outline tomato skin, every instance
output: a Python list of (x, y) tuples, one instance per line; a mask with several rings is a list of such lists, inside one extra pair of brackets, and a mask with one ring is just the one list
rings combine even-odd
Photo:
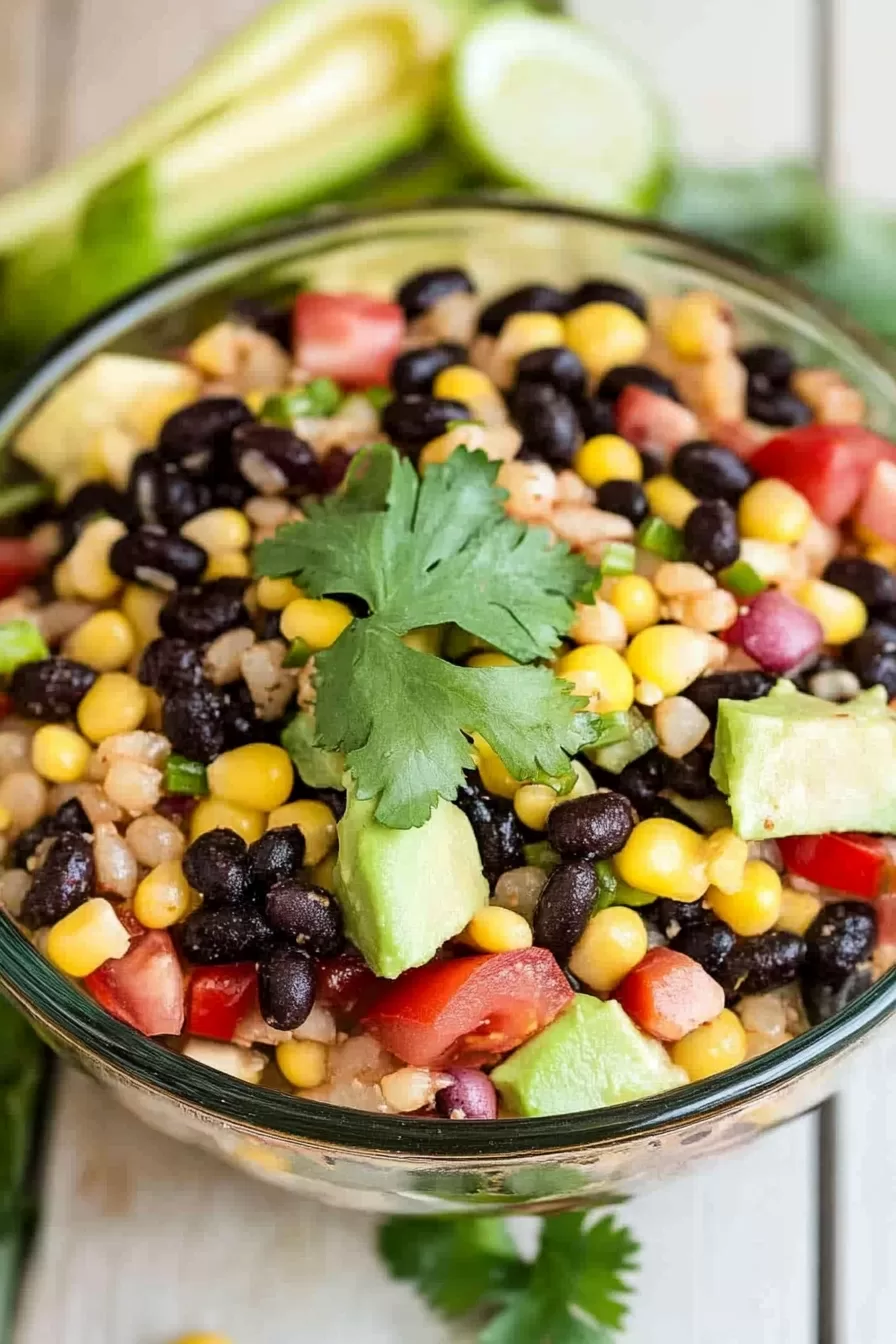
[(376, 384), (387, 384), (392, 364), (400, 350), (405, 329), (405, 317), (400, 305), (358, 294), (332, 294), (305, 292), (298, 295), (295, 302), (293, 325), (295, 362), (311, 376), (328, 376), (343, 384), (360, 387)]
[(24, 538), (0, 538), (0, 599), (10, 596), (23, 584), (35, 576), (44, 566), (44, 557), (34, 548), (29, 540)]
[(254, 963), (240, 963), (197, 969), (191, 974), (187, 996), (186, 1029), (190, 1034), (223, 1041), (231, 1041), (241, 1020), (254, 1002), (257, 991), (257, 972)]
[(667, 397), (635, 384), (628, 384), (616, 400), (615, 413), (617, 433), (639, 448), (654, 450), (667, 457), (683, 444), (699, 437), (699, 422), (691, 410)]
[(838, 525), (853, 511), (868, 483), (878, 461), (896, 461), (896, 445), (867, 429), (853, 425), (844, 426), (811, 424), (787, 431), (771, 438), (750, 457), (750, 465), (763, 477), (775, 477), (785, 480), (804, 495), (821, 521), (830, 525)]
[(544, 948), (530, 948), (523, 951), (463, 957), (433, 963), (406, 972), (386, 991), (363, 1021), (385, 1048), (407, 1063), (420, 1066), (475, 1066), (495, 1061), (547, 1025), (572, 1001), (573, 992), (552, 954)]
[(697, 1027), (715, 1018), (725, 1006), (725, 991), (697, 962), (683, 954), (666, 947), (657, 947), (648, 951), (643, 959), (621, 982), (613, 994), (625, 1011), (642, 1030), (662, 1041), (671, 1042), (677, 1041)]
[(147, 1036), (179, 1034), (183, 1028), (185, 980), (170, 935), (165, 930), (155, 930), (136, 936), (124, 958), (108, 961), (81, 982), (89, 994), (113, 1016)]
[(870, 900), (875, 899), (882, 890), (889, 865), (888, 854), (882, 842), (876, 838), (857, 833), (830, 833), (821, 835), (785, 837), (777, 840), (787, 869), (820, 885)]
[(318, 959), (316, 971), (317, 981), (316, 999), (343, 1017), (356, 1012), (365, 1012), (382, 992), (392, 987), (392, 982), (380, 980), (356, 951), (347, 951), (333, 957)]

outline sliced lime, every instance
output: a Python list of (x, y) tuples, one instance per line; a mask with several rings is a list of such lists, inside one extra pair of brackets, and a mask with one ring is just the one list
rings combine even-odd
[(579, 203), (633, 211), (651, 209), (665, 185), (670, 152), (668, 123), (658, 98), (625, 58), (606, 46), (594, 31), (572, 20), (536, 14), (512, 6), (490, 11), (466, 33), (455, 52), (449, 118), (453, 130), (488, 171), (507, 183), (524, 186), (539, 193)]

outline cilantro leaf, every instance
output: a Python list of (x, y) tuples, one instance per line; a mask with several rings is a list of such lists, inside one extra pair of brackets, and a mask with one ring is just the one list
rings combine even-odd
[(376, 818), (387, 826), (404, 829), (424, 824), (440, 796), (452, 800), (474, 758), (468, 735), (477, 731), (495, 750), (515, 777), (530, 780), (552, 779), (569, 773), (569, 757), (594, 739), (594, 716), (574, 712), (587, 702), (568, 693), (568, 686), (545, 668), (463, 668), (407, 647), (396, 634), (371, 620), (353, 622), (331, 648), (317, 655), (318, 688), (316, 714), (319, 744), (330, 750), (343, 749), (360, 797), (379, 797)]
[(486, 1217), (454, 1218), (429, 1218), (395, 1217), (382, 1224), (379, 1231), (379, 1251), (394, 1278), (411, 1281), (430, 1306), (450, 1317), (460, 1315), (495, 1300), (500, 1301), (508, 1291), (521, 1286), (527, 1271), (502, 1219)]

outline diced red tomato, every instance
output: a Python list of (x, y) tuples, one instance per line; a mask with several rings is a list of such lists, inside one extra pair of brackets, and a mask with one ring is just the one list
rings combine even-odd
[(0, 719), (2, 719), (12, 712), (13, 704), (11, 696), (4, 692), (0, 692)]
[(349, 951), (334, 957), (320, 959), (317, 964), (317, 1000), (335, 1011), (338, 1015), (347, 1016), (355, 1012), (365, 1012), (382, 992), (392, 987), (390, 982), (379, 979), (369, 967), (358, 952)]
[(257, 990), (257, 972), (254, 963), (232, 964), (195, 969), (190, 978), (187, 996), (187, 1014), (186, 1029), (190, 1034), (225, 1041), (232, 1040), (238, 1024), (254, 1002)]
[(877, 918), (877, 934), (878, 944), (882, 947), (896, 948), (896, 892), (884, 892), (875, 903), (875, 911)]
[(180, 1034), (184, 1020), (184, 976), (169, 933), (156, 929), (136, 937), (123, 958), (108, 961), (82, 981), (84, 988), (110, 1014), (148, 1036)]
[(629, 384), (620, 395), (616, 403), (615, 414), (618, 433), (638, 448), (651, 449), (667, 457), (683, 444), (699, 438), (699, 422), (691, 410), (667, 397), (640, 386)]
[(326, 376), (355, 387), (387, 383), (391, 366), (400, 349), (405, 329), (404, 313), (400, 305), (355, 294), (300, 293), (295, 302), (293, 331), (296, 362), (303, 370), (314, 376)]
[(39, 572), (45, 563), (43, 557), (32, 545), (29, 539), (22, 538), (0, 538), (0, 599), (9, 596)]
[(830, 833), (821, 835), (784, 837), (778, 841), (786, 867), (795, 874), (826, 887), (871, 900), (881, 892), (890, 870), (890, 860), (883, 842), (867, 835), (852, 833)]
[(896, 543), (896, 463), (881, 460), (875, 465), (855, 517), (856, 524), (865, 528), (887, 541)]
[(828, 525), (838, 525), (852, 512), (866, 488), (877, 463), (881, 461), (896, 462), (896, 444), (862, 427), (812, 424), (786, 431), (773, 437), (750, 457), (750, 464), (761, 476), (782, 478), (806, 496), (817, 516)]
[(697, 1027), (715, 1018), (726, 1005), (723, 988), (693, 959), (670, 948), (657, 947), (648, 951), (642, 960), (623, 980), (615, 991), (615, 997), (629, 1016), (646, 1032), (662, 1041), (671, 1042), (678, 1040)]
[(572, 990), (552, 954), (541, 947), (521, 951), (444, 960), (405, 973), (383, 994), (363, 1021), (385, 1048), (406, 1062), (417, 1066), (450, 1065), (475, 1066), (495, 1061), (550, 1023), (573, 998)]

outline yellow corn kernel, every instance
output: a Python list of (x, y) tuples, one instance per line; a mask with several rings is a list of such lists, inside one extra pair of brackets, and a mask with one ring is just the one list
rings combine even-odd
[(264, 814), (256, 808), (242, 806), (223, 799), (208, 797), (201, 800), (194, 809), (191, 820), (190, 835), (191, 842), (210, 830), (220, 828), (234, 830), (250, 845), (264, 833), (265, 825)]
[(634, 681), (631, 671), (619, 653), (605, 645), (592, 644), (580, 646), (559, 659), (555, 666), (556, 676), (574, 683), (576, 694), (589, 697), (589, 711), (597, 713), (605, 713), (627, 711), (634, 701)]
[(808, 892), (804, 892), (785, 886), (781, 889), (781, 900), (779, 912), (775, 927), (801, 936), (805, 934), (822, 907), (822, 902), (815, 896)]
[(181, 527), (181, 535), (198, 545), (212, 556), (226, 552), (243, 550), (249, 545), (251, 538), (251, 529), (249, 521), (245, 514), (234, 508), (222, 507), (208, 510), (192, 518)]
[(305, 840), (305, 865), (313, 868), (322, 862), (335, 846), (337, 836), (336, 819), (331, 809), (321, 801), (312, 799), (303, 799), (275, 808), (269, 815), (267, 829), (275, 829), (296, 824), (302, 832)]
[(328, 1047), (324, 1044), (313, 1040), (290, 1040), (276, 1046), (276, 1061), (281, 1074), (296, 1089), (308, 1089), (320, 1086), (326, 1081), (328, 1075), (329, 1055)]
[(708, 1023), (696, 1028), (670, 1047), (671, 1056), (674, 1063), (685, 1070), (692, 1083), (739, 1065), (746, 1058), (747, 1046), (746, 1034), (738, 1016), (729, 1009), (723, 1009), (719, 1016)]
[(249, 578), (251, 574), (251, 562), (248, 554), (242, 551), (224, 551), (210, 557), (202, 578), (206, 582), (225, 577)]
[(482, 371), (471, 366), (461, 364), (448, 367), (439, 372), (433, 383), (433, 393), (436, 397), (459, 401), (475, 412), (481, 406), (494, 404), (503, 401), (491, 379)]
[(4, 805), (0, 805), (0, 833), (6, 832), (13, 825), (13, 815), (10, 809)]
[(494, 905), (485, 907), (474, 914), (461, 935), (463, 942), (482, 952), (497, 953), (521, 950), (532, 946), (533, 936), (531, 926), (520, 914), (503, 906)]
[(745, 868), (748, 858), (749, 851), (747, 843), (730, 828), (720, 828), (706, 838), (705, 857), (708, 881), (727, 895), (737, 892), (743, 884)]
[(733, 329), (729, 310), (718, 295), (704, 291), (692, 291), (675, 302), (665, 326), (664, 335), (670, 350), (677, 358), (686, 361), (702, 361), (730, 350), (733, 338)]
[(219, 755), (208, 767), (208, 783), (211, 794), (217, 798), (265, 812), (269, 812), (285, 803), (293, 788), (294, 774), (291, 758), (283, 748), (269, 743), (249, 743)]
[(636, 825), (624, 847), (613, 860), (621, 878), (631, 886), (655, 895), (690, 902), (700, 899), (706, 891), (708, 883), (705, 865), (704, 839), (684, 824), (664, 818), (649, 818)]
[(314, 652), (330, 647), (351, 622), (353, 618), (350, 609), (342, 603), (331, 599), (312, 599), (303, 597), (292, 600), (282, 613), (280, 623), (281, 632), (288, 640), (301, 639)]
[(121, 600), (121, 611), (133, 628), (140, 644), (144, 645), (159, 637), (161, 632), (158, 621), (158, 615), (166, 599), (165, 595), (138, 584), (130, 584), (125, 587)]
[(506, 654), (494, 651), (492, 652), (482, 652), (471, 655), (467, 660), (467, 667), (489, 668), (502, 667), (515, 667), (520, 665)]
[(60, 599), (71, 599), (76, 598), (78, 594), (70, 573), (66, 558), (55, 565), (52, 578), (54, 595)]
[(332, 893), (336, 894), (335, 869), (338, 857), (334, 850), (312, 868), (311, 875), (313, 883)]
[(128, 619), (119, 611), (110, 609), (97, 612), (76, 629), (68, 640), (66, 651), (67, 656), (88, 666), (98, 672), (109, 672), (118, 670), (127, 665), (135, 652), (136, 642), (134, 629)]
[(146, 713), (148, 702), (145, 688), (133, 677), (123, 672), (107, 672), (100, 675), (81, 701), (77, 711), (77, 720), (80, 730), (91, 742), (98, 743), (113, 735), (132, 731), (139, 727)]
[(868, 610), (860, 598), (848, 589), (817, 579), (807, 579), (793, 592), (797, 601), (815, 615), (822, 627), (824, 643), (838, 645), (844, 644), (858, 637), (864, 630), (868, 621)]
[(699, 502), (696, 496), (682, 484), (670, 475), (660, 474), (645, 482), (644, 491), (647, 498), (651, 513), (672, 526), (682, 528), (690, 514)]
[(521, 782), (512, 775), (492, 747), (479, 734), (473, 734), (473, 740), (477, 765), (482, 782), (488, 792), (512, 800)]
[(574, 947), (569, 962), (570, 969), (577, 978), (598, 993), (608, 993), (615, 989), (625, 976), (642, 960), (648, 949), (648, 935), (644, 920), (632, 909), (622, 905), (605, 908), (592, 916)]
[(92, 898), (77, 907), (51, 927), (47, 937), (45, 950), (48, 958), (61, 972), (76, 978), (83, 978), (99, 968), (106, 960), (123, 958), (129, 947), (129, 935), (119, 920), (111, 903), (103, 898)]
[(303, 597), (302, 592), (290, 578), (273, 578), (265, 576), (259, 579), (256, 589), (256, 595), (259, 606), (266, 610), (282, 611), (293, 601)]
[(591, 377), (600, 377), (611, 367), (636, 363), (647, 347), (649, 336), (647, 327), (629, 308), (610, 302), (588, 303), (567, 315), (565, 322), (565, 342), (580, 358)]
[(455, 426), (428, 442), (420, 452), (417, 462), (418, 469), (422, 474), (428, 466), (445, 463), (459, 446), (471, 452), (481, 449), (485, 452), (489, 433), (485, 427), (472, 420)]
[(725, 893), (715, 886), (710, 887), (706, 898), (713, 912), (737, 934), (744, 937), (758, 936), (776, 925), (781, 909), (781, 881), (775, 869), (762, 860), (749, 860), (745, 865), (742, 884), (734, 893)]
[(789, 545), (801, 541), (812, 519), (812, 511), (806, 498), (787, 482), (773, 478), (756, 481), (742, 496), (738, 506), (738, 523), (741, 534), (744, 538)]
[(163, 723), (163, 701), (159, 693), (153, 689), (146, 687), (147, 707), (144, 718), (144, 727), (149, 731), (162, 733)]
[(87, 524), (65, 561), (66, 574), (76, 596), (97, 602), (109, 601), (120, 588), (122, 580), (110, 569), (109, 556), (114, 543), (128, 533), (124, 523), (117, 519), (109, 517), (102, 517)]
[(140, 444), (153, 444), (157, 439), (163, 423), (178, 411), (195, 400), (199, 392), (198, 381), (193, 373), (184, 367), (171, 364), (171, 368), (176, 370), (180, 386), (159, 386), (146, 389), (145, 393), (129, 405), (126, 418), (128, 428), (137, 438)]
[(622, 617), (628, 635), (632, 636), (657, 623), (660, 618), (660, 599), (651, 582), (643, 576), (633, 574), (620, 577), (615, 584), (610, 595), (610, 602)]
[(694, 681), (708, 666), (712, 648), (710, 637), (703, 633), (676, 624), (653, 625), (636, 634), (626, 650), (626, 658), (633, 673), (640, 680), (657, 686), (665, 696), (677, 695)]
[(573, 464), (578, 475), (590, 486), (597, 487), (608, 481), (615, 480), (641, 481), (643, 474), (643, 464), (639, 453), (628, 441), (616, 434), (599, 434), (588, 439), (576, 453)]
[[(862, 529), (866, 534), (862, 539), (865, 549), (865, 558), (888, 569), (896, 569), (896, 544), (884, 540), (871, 533), (866, 529)], [(860, 529), (856, 526), (855, 531), (858, 537)]]
[(563, 322), (557, 315), (549, 313), (521, 312), (509, 316), (503, 324), (496, 343), (496, 354), (504, 360), (514, 363), (524, 355), (535, 350), (563, 345), (565, 339)]
[(137, 887), (134, 897), (133, 908), (134, 915), (144, 927), (152, 929), (163, 929), (180, 922), (192, 909), (192, 893), (179, 860), (167, 860), (159, 864), (144, 877)]
[(532, 830), (541, 831), (545, 830), (549, 814), (558, 802), (558, 794), (546, 784), (528, 783), (518, 787), (513, 797), (514, 812), (521, 822)]
[(441, 645), (442, 630), (440, 626), (429, 626), (415, 629), (401, 637), (402, 641), (407, 647), (429, 655), (438, 655)]
[(38, 729), (32, 741), (32, 764), (36, 772), (44, 778), (55, 783), (73, 783), (83, 778), (87, 770), (92, 752), (90, 744), (72, 729), (60, 724), (45, 724)]

